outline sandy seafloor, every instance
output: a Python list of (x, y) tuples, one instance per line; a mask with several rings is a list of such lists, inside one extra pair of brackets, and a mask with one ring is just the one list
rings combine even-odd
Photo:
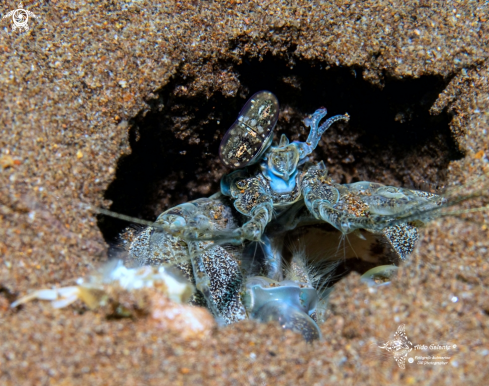
[[(462, 156), (443, 164), (442, 182), (450, 188), (468, 182), (488, 171), (489, 73), (488, 69), (489, 5), (482, 1), (258, 1), (201, 2), (197, 1), (26, 1), (23, 5), (38, 17), (29, 21), (30, 31), (11, 31), (10, 20), (2, 19), (0, 33), (0, 385), (51, 385), (274, 384), (308, 385), (319, 384), (485, 384), (489, 376), (489, 279), (487, 214), (438, 219), (422, 230), (422, 241), (391, 286), (373, 291), (361, 284), (355, 272), (339, 282), (332, 296), (329, 319), (321, 326), (324, 340), (308, 346), (300, 336), (272, 324), (263, 326), (249, 321), (211, 331), (206, 337), (184, 337), (176, 331), (160, 328), (149, 318), (113, 320), (77, 305), (54, 311), (48, 303), (34, 302), (10, 311), (9, 302), (33, 289), (73, 283), (73, 279), (84, 276), (106, 260), (108, 247), (94, 216), (82, 203), (109, 207), (117, 193), (104, 193), (117, 174), (120, 156), (131, 154), (139, 135), (134, 127), (152, 114), (162, 113), (168, 123), (163, 136), (177, 144), (196, 172), (185, 185), (178, 184), (179, 174), (168, 172), (166, 180), (143, 198), (157, 204), (154, 213), (184, 200), (212, 194), (225, 170), (217, 159), (218, 144), (226, 128), (218, 124), (208, 105), (199, 117), (196, 106), (217, 100), (223, 105), (236, 98), (235, 114), (253, 90), (242, 85), (241, 66), (251, 61), (258, 77), (262, 65), (300, 66), (302, 62), (326, 72), (341, 69), (354, 72), (379, 90), (398, 81), (433, 76), (444, 85), (430, 108), (433, 115), (445, 110), (451, 135)], [(377, 347), (392, 337), (399, 324), (405, 324), (407, 337), (415, 344), (451, 344), (457, 347), (449, 352), (430, 350), (408, 354), (449, 356), (448, 365), (407, 364), (404, 370)], [(390, 169), (374, 160), (366, 171), (368, 179), (398, 185), (407, 184), (401, 176), (437, 183), (436, 162), (395, 164)], [(328, 165), (335, 176), (353, 172), (348, 163), (336, 162), (333, 150)], [(286, 131), (295, 114), (292, 106), (278, 122)], [(15, 1), (1, 1), (2, 16), (17, 5)], [(283, 77), (283, 81), (302, 92), (295, 76)], [(125, 214), (148, 215), (146, 209), (127, 210)], [(332, 134), (334, 140), (348, 141), (348, 135)], [(167, 106), (173, 94), (179, 103)], [(325, 141), (323, 152), (335, 144)], [(213, 129), (218, 134), (213, 137), (204, 131)], [(362, 159), (352, 166), (362, 168)], [(170, 160), (166, 167), (179, 166)], [(483, 199), (471, 205), (484, 205)]]

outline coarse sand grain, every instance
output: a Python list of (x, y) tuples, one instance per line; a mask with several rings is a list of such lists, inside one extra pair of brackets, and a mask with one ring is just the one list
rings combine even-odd
[[(218, 143), (247, 96), (268, 79), (277, 86), (279, 100), (284, 100), (278, 128), (295, 139), (306, 134), (299, 120), (326, 101), (310, 99), (323, 95), (338, 110), (347, 106), (333, 104), (351, 98), (351, 109), (359, 109), (360, 95), (355, 90), (371, 90), (370, 99), (395, 106), (395, 112), (380, 104), (375, 116), (392, 115), (392, 125), (412, 124), (412, 147), (391, 144), (382, 133), (362, 139), (376, 123), (352, 114), (352, 136), (341, 126), (323, 140), (317, 150), (340, 183), (365, 174), (370, 180), (401, 185), (422, 183), (457, 187), (489, 172), (489, 64), (489, 4), (485, 1), (211, 1), (26, 1), (23, 6), (37, 16), (29, 19), (30, 31), (12, 30), (10, 18), (0, 19), (0, 299), (0, 385), (66, 384), (115, 385), (207, 384), (294, 385), (331, 384), (485, 384), (489, 375), (489, 311), (488, 214), (478, 213), (466, 218), (442, 218), (422, 230), (422, 241), (390, 287), (369, 290), (354, 272), (339, 282), (332, 296), (328, 319), (321, 327), (325, 339), (308, 346), (298, 335), (274, 325), (247, 321), (216, 330), (203, 338), (191, 339), (173, 331), (157, 328), (149, 318), (111, 319), (77, 305), (54, 311), (49, 304), (34, 302), (12, 311), (8, 306), (14, 299), (37, 288), (70, 285), (106, 260), (114, 224), (95, 217), (86, 205), (101, 206), (151, 219), (170, 205), (214, 193), (225, 170), (217, 158)], [(379, 346), (391, 339), (400, 324), (405, 324), (407, 337), (415, 345), (448, 344), (452, 350), (411, 351), (408, 357), (436, 355), (451, 357), (446, 365), (407, 363), (404, 370)], [(317, 84), (330, 77), (334, 94), (314, 89), (315, 79), (307, 75), (317, 74)], [(416, 100), (404, 99), (403, 84), (423, 91)], [(0, 2), (2, 16), (18, 5), (13, 1)], [(158, 162), (160, 144), (167, 146), (161, 156), (165, 171)]]

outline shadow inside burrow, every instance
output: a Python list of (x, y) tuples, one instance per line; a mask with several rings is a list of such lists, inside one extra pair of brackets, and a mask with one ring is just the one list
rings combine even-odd
[[(462, 157), (451, 135), (449, 127), (451, 116), (445, 111), (438, 115), (429, 115), (430, 108), (449, 80), (434, 76), (400, 80), (386, 78), (382, 89), (372, 85), (362, 78), (362, 68), (325, 68), (324, 64), (311, 61), (299, 61), (292, 67), (287, 61), (266, 56), (262, 61), (245, 59), (242, 64), (225, 63), (239, 78), (240, 85), (235, 97), (224, 97), (221, 92), (214, 92), (209, 99), (204, 91), (190, 93), (193, 80), (199, 78), (199, 68), (195, 68), (194, 77), (175, 76), (158, 94), (158, 98), (149, 102), (150, 111), (145, 114), (141, 113), (130, 121), (129, 139), (132, 153), (118, 160), (116, 177), (105, 193), (105, 198), (112, 201), (112, 211), (152, 221), (163, 211), (178, 204), (202, 197), (207, 197), (218, 191), (220, 178), (227, 172), (218, 157), (218, 147), (223, 135), (234, 121), (245, 102), (253, 93), (265, 89), (273, 92), (279, 98), (281, 111), (275, 133), (275, 141), (282, 132), (292, 140), (306, 140), (308, 132), (302, 122), (303, 118), (323, 106), (328, 109), (328, 116), (348, 112), (351, 118), (348, 123), (337, 122), (326, 132), (313, 155), (314, 160), (324, 160), (332, 177), (338, 182), (343, 183), (365, 180), (406, 187), (428, 190), (445, 184), (448, 162)], [(129, 223), (99, 215), (98, 224), (107, 242), (111, 243)]]

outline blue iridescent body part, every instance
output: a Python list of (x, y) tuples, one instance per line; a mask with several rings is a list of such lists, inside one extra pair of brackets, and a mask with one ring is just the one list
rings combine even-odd
[[(206, 305), (216, 318), (224, 323), (232, 323), (248, 317), (262, 321), (277, 320), (284, 328), (297, 329), (309, 340), (318, 338), (320, 334), (316, 322), (321, 321), (324, 314), (327, 292), (318, 291), (317, 281), (308, 270), (302, 258), (293, 255), (288, 263), (290, 267), (286, 270), (283, 253), (284, 234), (311, 224), (327, 224), (343, 237), (351, 233), (362, 241), (373, 235), (384, 243), (398, 259), (405, 259), (412, 251), (418, 238), (418, 226), (430, 219), (426, 213), (443, 204), (444, 199), (434, 194), (415, 190), (400, 188), (364, 181), (348, 184), (338, 184), (329, 177), (325, 164), (321, 161), (315, 164), (309, 162), (309, 156), (315, 149), (325, 131), (338, 121), (349, 122), (349, 114), (332, 116), (321, 123), (328, 111), (321, 107), (303, 121), (310, 130), (307, 141), (291, 141), (283, 134), (278, 144), (272, 144), (273, 130), (279, 118), (279, 101), (270, 91), (260, 91), (250, 98), (222, 140), (219, 151), (222, 162), (228, 167), (238, 169), (221, 178), (221, 193), (174, 207), (161, 214), (156, 221), (157, 227), (147, 227), (128, 247), (130, 258), (140, 265), (176, 264), (199, 291), (194, 304)], [(258, 264), (249, 262), (250, 247), (261, 245), (263, 257)]]

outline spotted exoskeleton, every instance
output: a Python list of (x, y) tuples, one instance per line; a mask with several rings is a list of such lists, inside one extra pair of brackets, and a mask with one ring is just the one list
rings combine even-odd
[[(309, 318), (305, 335), (318, 336), (319, 332), (312, 320), (324, 311), (324, 299), (319, 299), (311, 277), (300, 258), (293, 256), (287, 260), (284, 256), (284, 239), (286, 234), (303, 237), (303, 242), (309, 243), (311, 224), (329, 224), (331, 229), (326, 233), (344, 236), (353, 233), (360, 244), (359, 251), (372, 254), (374, 243), (382, 245), (379, 253), (390, 253), (392, 257), (405, 259), (413, 249), (418, 236), (417, 227), (428, 217), (421, 215), (443, 204), (443, 199), (435, 194), (363, 181), (350, 184), (338, 184), (329, 177), (324, 162), (310, 163), (309, 156), (315, 149), (323, 133), (335, 122), (350, 120), (348, 114), (331, 117), (321, 124), (321, 120), (326, 116), (326, 109), (320, 108), (303, 122), (311, 130), (305, 142), (291, 141), (283, 134), (278, 144), (272, 146), (272, 133), (278, 119), (279, 105), (277, 98), (269, 91), (261, 91), (252, 96), (242, 109), (236, 121), (224, 136), (220, 146), (220, 158), (226, 166), (239, 169), (221, 178), (221, 192), (207, 199), (201, 199), (174, 207), (159, 216), (154, 227), (147, 228), (128, 245), (130, 259), (142, 265), (177, 264), (199, 291), (193, 302), (197, 304), (206, 304), (216, 317), (229, 324), (249, 316), (262, 320), (285, 320), (299, 304), (299, 315)], [(260, 246), (261, 256), (249, 258), (251, 250), (256, 249)], [(292, 300), (309, 298), (306, 308), (300, 309), (301, 303)], [(278, 301), (273, 306), (265, 301), (271, 297)], [(284, 264), (288, 264), (292, 269), (284, 270)], [(292, 328), (302, 323), (291, 323)]]
[(284, 327), (301, 332), (307, 340), (320, 338), (320, 332), (316, 322), (324, 312), (323, 305), (305, 267), (299, 257), (295, 258), (284, 279), (279, 281), (258, 275), (266, 270), (261, 267), (243, 271), (240, 266), (251, 242), (233, 243), (216, 243), (212, 238), (216, 231), (221, 235), (234, 232), (240, 228), (241, 216), (230, 204), (229, 198), (219, 193), (207, 198), (203, 198), (174, 207), (160, 215), (153, 226), (148, 227), (127, 245), (130, 260), (137, 265), (169, 265), (176, 266), (188, 280), (195, 284), (197, 290), (190, 303), (207, 307), (219, 321), (227, 324), (239, 321), (247, 317), (264, 321), (279, 320)]
[[(362, 229), (375, 234), (382, 234), (402, 260), (411, 252), (418, 237), (416, 225), (408, 220), (417, 212), (421, 213), (442, 204), (444, 200), (435, 194), (415, 190), (399, 188), (365, 181), (348, 184), (338, 184), (329, 177), (324, 162), (312, 164), (308, 162), (308, 157), (316, 147), (322, 135), (334, 122), (350, 120), (348, 114), (331, 117), (320, 125), (321, 120), (326, 116), (326, 109), (321, 108), (303, 122), (311, 130), (305, 143), (296, 141), (290, 143), (286, 136), (282, 135), (279, 144), (257, 151), (255, 156), (250, 157), (256, 147), (247, 152), (244, 148), (248, 146), (244, 139), (240, 145), (225, 137), (221, 145), (221, 156), (225, 165), (251, 165), (259, 163), (259, 167), (247, 170), (238, 170), (224, 177), (221, 182), (222, 193), (234, 199), (234, 207), (250, 220), (235, 232), (237, 239), (262, 240), (267, 226), (272, 220), (272, 213), (282, 227), (291, 229), (314, 220), (328, 223), (345, 235)], [(279, 106), (275, 97), (270, 92), (260, 92), (251, 97), (251, 103)], [(244, 138), (252, 132), (256, 130), (256, 125), (240, 122)], [(300, 212), (304, 205), (309, 213)], [(229, 131), (238, 131), (233, 126)], [(258, 122), (258, 118), (247, 122)], [(265, 147), (269, 141), (264, 138)]]

